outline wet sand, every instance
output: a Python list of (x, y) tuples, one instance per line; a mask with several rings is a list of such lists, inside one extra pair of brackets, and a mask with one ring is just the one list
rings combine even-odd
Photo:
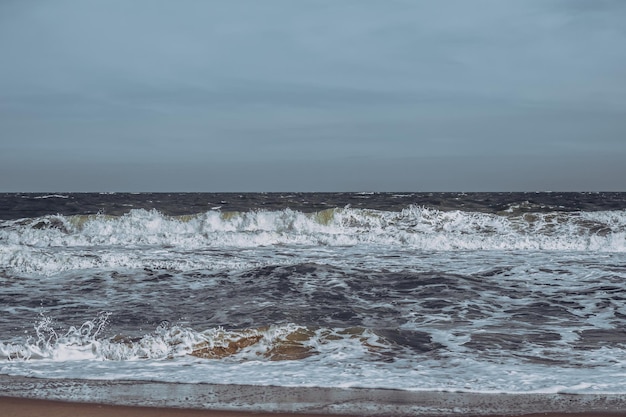
[[(0, 412), (3, 417), (71, 417), (79, 416), (84, 417), (169, 417), (177, 416), (186, 417), (311, 417), (332, 416), (332, 414), (268, 413), (263, 413), (232, 411), (186, 409), (147, 407), (131, 406), (124, 406), (66, 402), (12, 397), (0, 397)], [(517, 414), (514, 416), (535, 417), (614, 417), (626, 415), (626, 411), (622, 413), (549, 413)]]
[[(175, 416), (190, 417), (264, 417), (288, 416), (288, 414), (256, 413), (252, 412), (208, 410), (165, 408), (130, 406), (125, 406), (67, 402), (21, 398), (0, 397), (0, 414), (4, 417), (122, 417), (142, 417), (146, 416), (157, 417), (171, 417)], [(308, 414), (312, 417), (320, 415)]]
[(427, 391), (412, 391), (364, 388), (336, 388), (174, 383), (122, 380), (43, 379), (0, 375), (0, 417), (73, 416), (112, 416), (116, 417), (169, 416), (210, 416), (214, 417), (263, 416), (357, 416), (385, 417), (390, 416), (547, 416), (626, 416), (626, 394), (521, 393), (517, 394)]

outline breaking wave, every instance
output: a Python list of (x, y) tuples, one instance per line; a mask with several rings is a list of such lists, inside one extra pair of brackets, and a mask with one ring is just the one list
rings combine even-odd
[(0, 274), (53, 274), (64, 271), (98, 268), (146, 268), (182, 271), (202, 269), (242, 269), (272, 263), (281, 264), (281, 260), (258, 257), (244, 258), (231, 256), (232, 252), (282, 248), (287, 252), (321, 250), (326, 247), (366, 248), (377, 253), (395, 251), (454, 251), (458, 250), (505, 251), (547, 251), (626, 252), (626, 211), (501, 213), (497, 214), (460, 211), (445, 211), (411, 206), (400, 212), (382, 211), (366, 209), (338, 208), (309, 213), (290, 210), (270, 211), (229, 212), (211, 211), (195, 215), (167, 216), (155, 210), (134, 210), (122, 216), (92, 215), (63, 216), (57, 215), (0, 222)]
[(329, 209), (312, 213), (304, 213), (288, 209), (279, 211), (221, 212), (214, 211), (188, 216), (166, 216), (155, 210), (134, 210), (123, 216), (90, 215), (86, 216), (49, 216), (38, 218), (0, 222), (0, 243), (4, 248), (11, 247), (68, 247), (113, 246), (117, 247), (158, 246), (190, 250), (207, 247), (250, 247), (276, 245), (355, 245), (368, 244), (393, 245), (424, 250), (501, 250), (626, 251), (626, 211), (525, 213), (520, 215), (438, 210), (412, 206), (400, 212), (393, 212), (346, 208)]
[(35, 334), (24, 341), (0, 342), (0, 361), (31, 361), (35, 360), (58, 361), (100, 360), (109, 361), (132, 361), (150, 359), (158, 360), (189, 356), (208, 360), (229, 358), (236, 361), (259, 360), (279, 361), (286, 360), (298, 360), (333, 351), (352, 351), (359, 354), (390, 355), (400, 347), (369, 330), (360, 327), (339, 329), (321, 328), (309, 328), (293, 324), (287, 324), (249, 329), (229, 330), (219, 327), (202, 331), (163, 322), (153, 332), (137, 337), (118, 335), (111, 337), (103, 336), (110, 313), (101, 313), (94, 320), (90, 320), (77, 327), (72, 326), (65, 330), (55, 328), (52, 318), (42, 315), (34, 327)]

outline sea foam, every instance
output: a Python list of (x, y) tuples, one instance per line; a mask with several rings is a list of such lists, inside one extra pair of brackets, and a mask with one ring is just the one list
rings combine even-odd
[(161, 245), (194, 249), (199, 247), (234, 246), (242, 247), (283, 244), (354, 245), (366, 243), (392, 245), (409, 245), (417, 249), (434, 250), (470, 249), (474, 250), (507, 249), (598, 250), (613, 251), (625, 251), (626, 211), (527, 213), (516, 216), (457, 211), (444, 211), (412, 206), (400, 212), (390, 212), (353, 208), (332, 209), (311, 213), (298, 212), (289, 209), (278, 211), (224, 212), (215, 211), (185, 216), (166, 216), (155, 210), (133, 210), (122, 216), (93, 215), (89, 216), (49, 216), (41, 218), (4, 221), (0, 224), (0, 242), (4, 245), (21, 245), (37, 247), (56, 246), (108, 246)]
[(216, 211), (184, 216), (166, 216), (155, 210), (133, 210), (122, 216), (93, 215), (89, 216), (48, 216), (39, 218), (4, 221), (0, 223), (0, 265), (15, 272), (49, 274), (70, 269), (123, 267), (128, 268), (144, 267), (183, 270), (202, 268), (223, 268), (236, 267), (228, 259), (185, 256), (189, 251), (246, 249), (281, 246), (289, 248), (310, 247), (363, 246), (420, 251), (480, 250), (493, 251), (571, 251), (626, 252), (626, 211), (524, 213), (520, 215), (457, 211), (445, 211), (411, 206), (399, 212), (346, 208), (329, 209), (312, 213), (304, 213), (288, 209), (279, 211), (222, 212)]

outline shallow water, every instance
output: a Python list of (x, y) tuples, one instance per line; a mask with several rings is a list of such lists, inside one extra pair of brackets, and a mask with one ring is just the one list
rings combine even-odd
[[(135, 379), (162, 381), (298, 386), (396, 388), (408, 390), (457, 390), (487, 392), (626, 392), (626, 202), (625, 194), (361, 194), (221, 195), (98, 194), (5, 195), (2, 205), (21, 208), (4, 211), (0, 234), (0, 373), (48, 378)], [(225, 211), (231, 200), (240, 202), (234, 211)]]

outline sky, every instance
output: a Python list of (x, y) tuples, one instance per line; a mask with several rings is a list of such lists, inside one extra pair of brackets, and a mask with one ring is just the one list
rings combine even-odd
[(0, 0), (0, 192), (109, 191), (626, 191), (626, 1), (620, 0), (182, 0), (30, 0)]

